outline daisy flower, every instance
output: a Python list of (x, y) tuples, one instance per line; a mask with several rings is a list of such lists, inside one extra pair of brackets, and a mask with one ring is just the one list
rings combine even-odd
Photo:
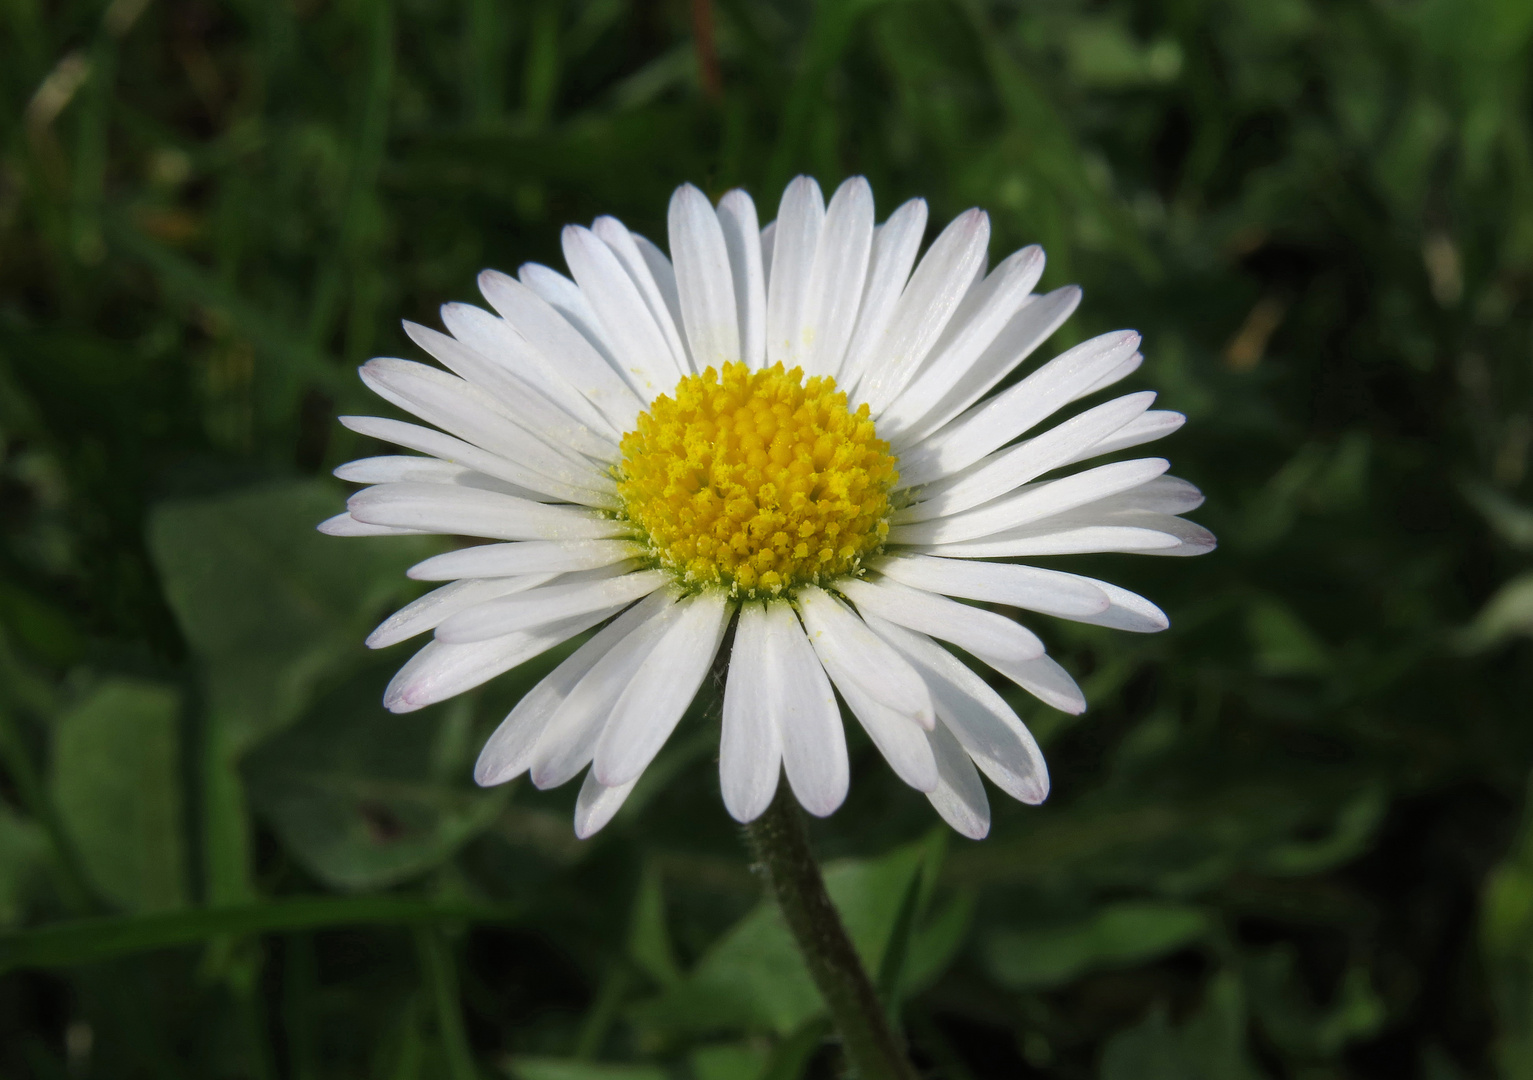
[(732, 190), (715, 206), (690, 184), (674, 192), (668, 218), (670, 255), (609, 216), (562, 232), (569, 277), (536, 263), (477, 279), (490, 310), (454, 302), (441, 309), (448, 335), (407, 322), (408, 336), (443, 367), (384, 357), (366, 363), (360, 377), (380, 397), (424, 422), (345, 416), (349, 429), (414, 453), (355, 460), (335, 473), (364, 486), (321, 530), (339, 536), (433, 533), (493, 540), (423, 560), (409, 576), (443, 584), (388, 618), (367, 640), (375, 649), (434, 632), (389, 684), (384, 704), (401, 713), (462, 693), (589, 629), (600, 628), (519, 701), (482, 750), (474, 777), (489, 786), (526, 774), (543, 789), (585, 774), (574, 821), (582, 838), (607, 823), (680, 721), (728, 640), (719, 774), (726, 809), (744, 823), (765, 811), (783, 774), (802, 807), (823, 817), (842, 804), (850, 779), (839, 696), (892, 768), (964, 836), (983, 837), (990, 822), (982, 774), (1013, 798), (1037, 804), (1049, 789), (1037, 743), (1000, 693), (949, 648), (954, 646), (1057, 710), (1083, 712), (1084, 696), (1033, 631), (997, 609), (1015, 609), (1140, 633), (1165, 629), (1167, 617), (1146, 599), (1109, 583), (1020, 561), (1089, 551), (1197, 555), (1214, 546), (1208, 531), (1179, 517), (1202, 499), (1157, 456), (1069, 467), (1168, 435), (1185, 417), (1154, 408), (1152, 391), (1119, 396), (1043, 428), (1057, 412), (1123, 379), (1142, 363), (1136, 332), (1112, 332), (1077, 345), (994, 392), (1077, 307), (1079, 288), (1033, 293), (1045, 263), (1039, 247), (1022, 248), (987, 273), (988, 215), (973, 209), (953, 219), (918, 260), (928, 209), (913, 199), (878, 225), (867, 181), (848, 179), (826, 205), (816, 181), (801, 176), (786, 188), (774, 223), (762, 228), (749, 195)]

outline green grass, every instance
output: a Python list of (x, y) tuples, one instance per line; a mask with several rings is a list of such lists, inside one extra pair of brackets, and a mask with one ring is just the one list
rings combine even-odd
[[(1147, 363), (1133, 382), (1191, 418), (1166, 451), (1210, 499), (1195, 516), (1221, 537), (1219, 551), (1197, 561), (1098, 556), (1070, 561), (1154, 598), (1174, 627), (1148, 639), (1059, 624), (1039, 628), (1093, 703), (1079, 720), (1019, 702), (1049, 756), (1055, 792), (1039, 810), (994, 800), (995, 830), (982, 844), (941, 837), (929, 807), (854, 740), (852, 798), (815, 832), (860, 943), (875, 956), (900, 955), (899, 1014), (921, 1060), (946, 1080), (1533, 1076), (1533, 833), (1521, 822), (1533, 752), (1533, 567), (1533, 7), (1520, 0), (839, 0), (711, 3), (721, 86), (700, 79), (691, 0), (0, 1), (0, 929), (0, 1077), (302, 1079), (520, 1076), (526, 1080), (777, 1080), (834, 1075), (836, 1055), (717, 795), (715, 732), (691, 717), (613, 826), (584, 844), (570, 834), (571, 791), (475, 791), (468, 770), (483, 735), (555, 658), (543, 658), (459, 702), (393, 718), (377, 702), (407, 647), (368, 656), (361, 637), (406, 591), (413, 541), (328, 542), (311, 528), (344, 497), (327, 470), (371, 449), (334, 417), (376, 408), (352, 370), (371, 355), (413, 355), (398, 320), (434, 323), (439, 303), (473, 299), (477, 270), (559, 260), (558, 227), (609, 212), (658, 239), (673, 186), (749, 187), (767, 219), (791, 176), (869, 176), (882, 214), (920, 194), (940, 222), (974, 204), (993, 214), (992, 263), (1025, 242), (1048, 248), (1047, 288), (1079, 281), (1087, 300), (1045, 353), (1119, 326), (1143, 331)], [(886, 912), (917, 883), (917, 919)]]

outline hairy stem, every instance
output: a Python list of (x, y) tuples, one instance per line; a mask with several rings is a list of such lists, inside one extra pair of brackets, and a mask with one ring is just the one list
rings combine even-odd
[(799, 808), (784, 783), (766, 812), (744, 830), (757, 860), (765, 870), (789, 928), (841, 1036), (845, 1054), (859, 1080), (916, 1080), (916, 1074), (891, 1026), (872, 983), (830, 899), (810, 847)]

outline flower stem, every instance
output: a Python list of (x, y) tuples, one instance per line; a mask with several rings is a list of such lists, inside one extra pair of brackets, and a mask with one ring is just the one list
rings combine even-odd
[(821, 873), (810, 848), (801, 813), (786, 785), (781, 785), (770, 807), (745, 830), (755, 857), (765, 869), (782, 913), (840, 1034), (847, 1059), (859, 1080), (916, 1080), (916, 1074), (888, 1020), (887, 1014), (826, 890)]

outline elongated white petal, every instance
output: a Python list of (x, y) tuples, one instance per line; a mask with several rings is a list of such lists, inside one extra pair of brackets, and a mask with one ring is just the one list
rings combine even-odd
[(1047, 769), (1035, 740), (1010, 706), (973, 670), (928, 638), (874, 617), (869, 624), (914, 665), (930, 688), (942, 725), (949, 729), (978, 766), (999, 787), (1014, 798), (1033, 805), (1044, 800), (1049, 788)]
[(979, 359), (1010, 325), (1041, 276), (1045, 260), (1041, 248), (1033, 246), (1012, 254), (966, 296), (932, 351), (931, 357), (879, 418), (880, 433), (892, 440), (919, 423), (956, 386), (971, 373)]
[(923, 484), (960, 470), (1014, 439), (1068, 403), (1138, 347), (1139, 336), (1131, 331), (1119, 331), (1084, 342), (1039, 368), (1017, 384), (983, 402), (901, 456), (901, 481), (907, 485)]
[(678, 188), (672, 198), (668, 215), (671, 252), (675, 263), (682, 315), (694, 365), (699, 372), (709, 367), (722, 371), (724, 364), (742, 359), (736, 289), (728, 249), (719, 219), (705, 195), (689, 183)]
[(419, 535), (426, 535), (426, 530), (408, 529), (368, 524), (351, 517), (349, 513), (343, 512), (321, 522), (316, 530), (326, 535), (338, 537), (365, 537)]
[(366, 484), (413, 482), (453, 483), (461, 478), (473, 475), (472, 471), (464, 466), (430, 457), (406, 455), (387, 455), (355, 460), (337, 467), (332, 473), (339, 479), (353, 483)]
[(686, 371), (679, 367), (664, 336), (635, 284), (607, 245), (590, 230), (569, 225), (562, 232), (565, 258), (582, 292), (596, 314), (605, 341), (619, 365), (619, 371), (646, 403), (669, 391)]
[(644, 555), (644, 547), (636, 542), (620, 540), (548, 541), (530, 541), (480, 545), (445, 553), (422, 561), (408, 571), (408, 576), (417, 580), (442, 581), (478, 577), (493, 577), (537, 573), (561, 573), (599, 568)]
[[(506, 319), (468, 303), (447, 303), (441, 308), (443, 322), (453, 336), (467, 347), (522, 378), (576, 421), (588, 427), (595, 436), (614, 446), (617, 434), (608, 417), (571, 381), (579, 367), (575, 365), (556, 366), (541, 349)], [(558, 319), (558, 314), (518, 282), (497, 272), (486, 270), (480, 276), (482, 292), (486, 287), (498, 294), (519, 291), (526, 296), (522, 303), (539, 305), (546, 310), (546, 318)], [(514, 301), (507, 306), (517, 310), (519, 303)], [(570, 328), (568, 334), (579, 336)]]
[(576, 282), (549, 267), (535, 263), (526, 263), (517, 269), (520, 282), (551, 306), (568, 326), (574, 329), (610, 366), (615, 373), (622, 373), (623, 365), (590, 299)]
[(931, 592), (1022, 608), (1070, 618), (1099, 615), (1112, 605), (1108, 595), (1093, 584), (1077, 576), (1030, 566), (918, 555), (892, 555), (876, 561), (873, 568), (906, 585)]
[[(675, 602), (678, 594), (673, 590), (659, 590), (625, 611), (581, 646), (523, 696), (487, 741), (475, 766), (475, 781), (484, 787), (504, 783), (526, 772), (531, 764), (534, 750), (558, 710), (572, 690), (597, 663), (640, 625), (657, 616)], [(477, 646), (450, 646), (455, 649), (471, 649)]]
[(938, 783), (937, 767), (925, 729), (915, 723), (907, 716), (895, 711), (870, 696), (860, 681), (843, 677), (839, 670), (831, 670), (832, 678), (851, 711), (897, 776), (911, 787), (923, 792), (934, 791)]
[(875, 418), (881, 415), (912, 377), (946, 327), (984, 260), (990, 233), (988, 214), (972, 209), (958, 216), (940, 235), (915, 269), (876, 348), (878, 359), (867, 367), (855, 390), (856, 400), (867, 403)]
[[(993, 535), (978, 540), (916, 548), (918, 552), (964, 558), (1002, 558), (1112, 552), (1132, 552), (1144, 554), (1164, 554), (1184, 543), (1168, 528), (1151, 528), (1121, 525), (1089, 524), (1067, 526), (1052, 518), (1041, 525)], [(1183, 519), (1161, 517), (1167, 524)]]
[[(644, 261), (670, 315), (670, 325), (679, 329), (683, 324), (675, 268), (668, 256), (652, 241), (638, 233), (630, 232), (630, 237)], [(684, 356), (684, 360), (690, 366), (690, 359)]]
[(362, 379), (376, 394), (451, 434), (492, 452), (503, 461), (500, 467), (514, 483), (573, 502), (617, 506), (613, 481), (586, 460), (563, 456), (527, 430), (515, 424), (490, 396), (457, 377), (417, 363), (378, 357), (361, 367)]
[(546, 502), (557, 501), (554, 496), (524, 487), (509, 478), (526, 475), (526, 471), (498, 455), (431, 428), (386, 418), (351, 416), (340, 416), (342, 425), (359, 434), (432, 455), (442, 466), (460, 471), (452, 473), (445, 470), (391, 480), (366, 481), (376, 483), (420, 482), (491, 488), (474, 477), (481, 476), (491, 478), (498, 489), (507, 494), (531, 501)]
[(920, 677), (891, 647), (868, 628), (861, 618), (823, 590), (813, 586), (800, 589), (797, 599), (809, 640), (825, 669), (839, 687), (851, 681), (860, 684), (871, 699), (927, 729), (932, 727), (934, 719), (929, 695)]
[(395, 713), (410, 712), (447, 699), (479, 685), (544, 652), (614, 614), (616, 608), (590, 613), (581, 617), (540, 627), (535, 630), (465, 645), (453, 645), (433, 640), (413, 656), (392, 679), (384, 695), (384, 706)]
[(559, 540), (594, 539), (624, 535), (628, 526), (581, 509), (538, 503), (504, 494), (472, 488), (428, 483), (380, 484), (353, 494), (347, 504), (352, 516), (368, 523), (503, 540)]
[(865, 614), (875, 614), (889, 621), (936, 637), (972, 651), (978, 649), (1012, 655), (1024, 660), (1044, 654), (1044, 645), (1032, 632), (999, 614), (959, 603), (941, 595), (910, 587), (885, 577), (877, 581), (851, 579), (838, 583), (838, 588)]
[(765, 279), (769, 282), (770, 280), (772, 257), (775, 245), (776, 224), (774, 220), (763, 227), (760, 236), (760, 241)]
[(1050, 657), (1046, 656), (1026, 661), (1016, 661), (1008, 657), (975, 654), (978, 658), (1046, 704), (1061, 711), (1074, 715), (1083, 713), (1087, 706), (1083, 693), (1068, 672)]
[(932, 484), (920, 492), (921, 501), (898, 512), (892, 520), (901, 524), (960, 513), (1006, 494), (1073, 459), (1084, 448), (1096, 444), (1143, 413), (1155, 399), (1153, 391), (1124, 396), (1087, 411), (1023, 443), (1001, 450), (960, 472)]
[(874, 206), (871, 188), (863, 177), (853, 177), (844, 182), (831, 199), (819, 236), (805, 304), (804, 325), (807, 347), (804, 357), (805, 376), (834, 375), (839, 371), (856, 323), (870, 256), (874, 219)]
[(852, 339), (848, 346), (838, 380), (843, 387), (854, 387), (873, 360), (908, 280), (920, 247), (927, 220), (927, 205), (923, 199), (912, 199), (901, 206), (875, 231), (866, 280)]
[(770, 270), (767, 286), (767, 365), (782, 363), (787, 370), (802, 365), (808, 343), (805, 339), (809, 281), (825, 214), (823, 198), (818, 184), (811, 178), (800, 176), (792, 181), (784, 191), (773, 233)]
[(546, 573), (494, 579), (458, 581), (431, 591), (413, 601), (390, 616), (373, 631), (366, 640), (367, 647), (375, 649), (384, 648), (435, 628), (447, 619), (485, 601), (526, 591), (551, 581), (557, 575)]
[(768, 710), (780, 726), (784, 769), (793, 793), (803, 807), (812, 814), (824, 818), (843, 803), (849, 786), (849, 763), (840, 713), (830, 681), (791, 606), (785, 601), (768, 602), (764, 629), (767, 688), (770, 695)]
[(764, 812), (775, 794), (782, 767), (782, 736), (778, 717), (772, 712), (772, 695), (783, 696), (771, 682), (777, 674), (768, 655), (768, 616), (764, 604), (749, 603), (742, 605), (736, 625), (724, 695), (720, 749), (720, 786), (725, 807), (734, 819), (746, 824)]
[(665, 340), (672, 362), (679, 374), (693, 370), (670, 300), (678, 299), (674, 271), (664, 259), (654, 260), (643, 248), (654, 246), (647, 241), (641, 246), (638, 238), (615, 218), (605, 215), (593, 222), (592, 231), (613, 252), (638, 291), (651, 318)]
[(742, 190), (736, 189), (727, 193), (719, 203), (717, 213), (728, 253), (737, 306), (737, 325), (744, 361), (751, 370), (758, 370), (764, 365), (766, 353), (766, 280), (756, 208), (749, 195)]
[(639, 599), (667, 583), (669, 577), (660, 570), (634, 572), (568, 584), (556, 583), (481, 604), (450, 617), (437, 628), (437, 638), (450, 643), (470, 642), (529, 628)]
[(612, 787), (603, 786), (596, 778), (594, 770), (588, 772), (577, 797), (574, 822), (574, 830), (578, 839), (587, 839), (608, 824), (621, 808), (637, 783), (637, 778), (624, 784)]
[(1187, 418), (1180, 413), (1162, 409), (1152, 409), (1143, 415), (1129, 422), (1094, 446), (1089, 446), (1062, 464), (1073, 465), (1077, 462), (1096, 457), (1163, 439), (1187, 422)]
[(1066, 286), (1044, 295), (1028, 297), (1006, 326), (950, 390), (893, 440), (896, 450), (905, 451), (938, 432), (978, 401), (1003, 378), (1017, 367), (1064, 322), (1079, 304), (1082, 292), (1077, 286)]
[(928, 734), (938, 773), (937, 787), (927, 794), (928, 799), (941, 817), (961, 835), (974, 840), (982, 839), (989, 833), (990, 813), (988, 801), (978, 770), (961, 745), (945, 724), (939, 723), (934, 731)]
[(1161, 631), (1169, 627), (1169, 620), (1162, 610), (1142, 596), (1107, 582), (1075, 575), (1063, 575), (1101, 590), (1108, 597), (1109, 606), (1105, 611), (1083, 616), (1067, 616), (1075, 621), (1136, 633), (1152, 633)]
[(599, 736), (616, 703), (677, 617), (680, 609), (675, 590), (664, 590), (665, 602), (608, 648), (562, 698), (531, 753), (529, 765), (533, 785), (544, 789), (564, 784), (592, 761)]
[(734, 607), (721, 591), (708, 591), (682, 602), (683, 610), (614, 706), (613, 713), (597, 742), (592, 771), (604, 786), (615, 787), (636, 779), (650, 763), (686, 711), (713, 662)]
[(1059, 479), (1026, 486), (982, 506), (950, 517), (891, 527), (888, 538), (893, 542), (908, 544), (946, 543), (977, 538), (1020, 527), (1138, 486), (1162, 474), (1170, 465), (1165, 459), (1154, 458), (1112, 463)]
[[(499, 272), (486, 270), (477, 279), (483, 296), (536, 353), (543, 366), (568, 382), (605, 417), (616, 433), (628, 431), (643, 405), (605, 353), (565, 317), (559, 309), (527, 285)], [(569, 283), (577, 298), (579, 290)]]

